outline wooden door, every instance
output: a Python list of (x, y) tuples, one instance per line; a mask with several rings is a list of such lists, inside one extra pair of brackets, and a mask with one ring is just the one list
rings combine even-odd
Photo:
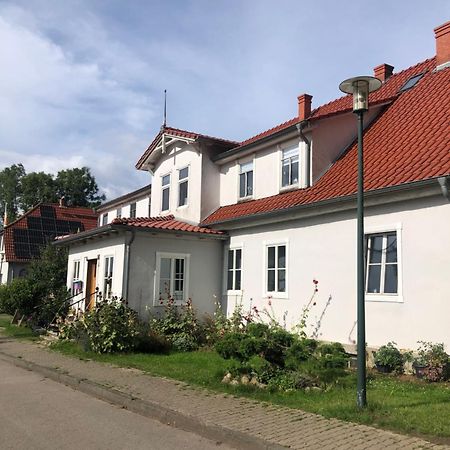
[(85, 310), (90, 310), (95, 306), (96, 298), (96, 281), (97, 263), (97, 259), (88, 260), (87, 276), (86, 291), (85, 306)]

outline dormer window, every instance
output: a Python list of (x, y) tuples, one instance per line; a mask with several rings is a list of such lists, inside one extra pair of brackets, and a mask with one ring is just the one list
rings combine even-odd
[(239, 186), (239, 198), (251, 197), (253, 194), (253, 161), (251, 161), (240, 165)]
[(136, 218), (136, 202), (134, 202), (130, 204), (130, 218)]
[(281, 175), (281, 184), (283, 188), (286, 187), (298, 185), (299, 181), (299, 150), (298, 146), (282, 150)]
[(189, 167), (186, 167), (180, 170), (179, 171), (179, 195), (178, 206), (183, 206), (188, 204), (188, 185)]
[(121, 218), (122, 216), (122, 208), (120, 207), (118, 207), (116, 211), (116, 216), (117, 218)]
[(161, 211), (168, 211), (170, 207), (170, 174), (169, 174), (162, 177), (162, 202)]

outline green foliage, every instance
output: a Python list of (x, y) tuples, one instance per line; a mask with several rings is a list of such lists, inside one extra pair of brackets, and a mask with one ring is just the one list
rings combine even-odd
[(381, 346), (375, 354), (375, 363), (379, 368), (379, 366), (384, 367), (387, 372), (393, 372), (399, 374), (403, 373), (404, 367), (404, 358), (402, 354), (398, 349), (395, 342), (389, 342), (387, 345)]
[(136, 347), (140, 330), (140, 324), (138, 320), (136, 312), (132, 310), (120, 301), (105, 302), (100, 302), (90, 311), (85, 314), (78, 322), (82, 323), (75, 326), (83, 328), (89, 344), (89, 348), (94, 352), (101, 353), (127, 352), (132, 350)]
[(59, 197), (64, 197), (67, 205), (72, 206), (98, 207), (106, 196), (98, 194), (98, 186), (88, 167), (83, 167), (81, 168), (76, 168), (59, 171), (55, 180), (56, 192)]
[(8, 285), (0, 285), (0, 312), (1, 312), (13, 315), (17, 309), (20, 314), (28, 316), (32, 314), (36, 305), (37, 301), (33, 287), (27, 278), (16, 278)]
[(21, 195), (21, 179), (25, 174), (25, 170), (22, 164), (13, 165), (9, 166), (0, 171), (0, 220), (3, 220), (6, 205), (8, 221), (11, 222), (16, 219), (19, 211), (19, 199)]
[(449, 356), (445, 351), (443, 343), (433, 343), (431, 342), (419, 341), (420, 346), (418, 350), (418, 356), (414, 361), (413, 365), (425, 367), (424, 376), (425, 379), (431, 382), (441, 381), (449, 377)]
[(54, 203), (58, 201), (56, 190), (56, 184), (52, 175), (42, 172), (32, 172), (21, 177), (21, 194), (19, 200), (19, 205), (22, 211), (26, 211), (37, 204), (41, 202)]
[(152, 353), (159, 354), (168, 353), (172, 347), (169, 341), (163, 336), (150, 329), (148, 325), (146, 324), (141, 326), (141, 328), (138, 336), (136, 342), (134, 350), (140, 353)]

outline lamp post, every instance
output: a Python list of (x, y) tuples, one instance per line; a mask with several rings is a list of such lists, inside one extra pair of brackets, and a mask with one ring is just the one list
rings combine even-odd
[(382, 83), (379, 79), (368, 76), (361, 76), (348, 79), (342, 82), (338, 87), (342, 92), (353, 95), (353, 112), (357, 115), (358, 141), (358, 176), (357, 199), (357, 407), (362, 408), (367, 406), (366, 393), (366, 365), (365, 356), (366, 352), (365, 345), (366, 341), (365, 334), (365, 275), (364, 238), (364, 201), (363, 197), (364, 187), (363, 146), (363, 122), (364, 112), (368, 110), (368, 103), (369, 93), (374, 91), (380, 88)]

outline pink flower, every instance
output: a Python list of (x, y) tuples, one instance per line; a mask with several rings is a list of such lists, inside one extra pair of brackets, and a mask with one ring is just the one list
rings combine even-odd
[(319, 282), (315, 279), (313, 279), (313, 282), (316, 286), (318, 283)]
[(272, 306), (272, 303), (270, 299), (268, 302), (269, 307), (270, 306)]
[(318, 288), (315, 288), (315, 292), (318, 292)]

